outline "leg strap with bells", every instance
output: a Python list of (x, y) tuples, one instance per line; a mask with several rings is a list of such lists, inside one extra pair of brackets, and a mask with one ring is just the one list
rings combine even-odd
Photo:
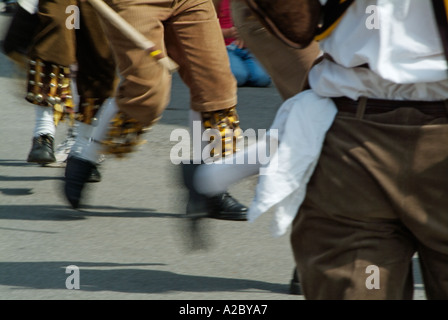
[[(235, 107), (232, 108), (209, 112), (201, 112), (203, 124), (205, 130), (215, 129), (219, 132), (221, 139), (221, 148), (213, 148), (210, 155), (214, 158), (228, 157), (238, 150), (239, 141), (243, 138), (241, 129), (239, 125), (239, 117)], [(212, 141), (215, 136), (211, 136)]]
[(75, 116), (75, 120), (91, 125), (94, 120), (96, 120), (96, 116), (105, 100), (106, 99), (94, 98), (87, 98), (81, 97), (80, 100), (79, 107), (77, 111)]
[(113, 155), (119, 158), (123, 157), (127, 154), (136, 151), (136, 147), (146, 142), (146, 140), (141, 139), (141, 135), (149, 130), (149, 127), (144, 127), (136, 120), (129, 117), (123, 112), (119, 111), (113, 119), (111, 120), (109, 128), (105, 138), (101, 142), (103, 145), (103, 153)]
[(52, 107), (54, 108), (55, 125), (62, 119), (67, 107), (73, 110), (73, 99), (70, 84), (70, 68), (43, 61), (39, 59), (29, 60), (29, 68), (26, 100), (36, 105)]

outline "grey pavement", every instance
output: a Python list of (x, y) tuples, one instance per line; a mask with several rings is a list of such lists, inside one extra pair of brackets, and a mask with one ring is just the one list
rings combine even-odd
[[(189, 92), (178, 76), (174, 75), (171, 101), (161, 120), (145, 137), (148, 141), (139, 151), (122, 160), (107, 158), (100, 168), (103, 176), (102, 182), (89, 185), (86, 207), (79, 211), (70, 209), (61, 192), (63, 169), (43, 167), (25, 162), (31, 143), (34, 120), (34, 108), (24, 101), (25, 79), (24, 73), (10, 62), (4, 55), (0, 55), (0, 300), (246, 300), (303, 300), (303, 296), (290, 295), (288, 291), (294, 264), (288, 235), (274, 239), (269, 231), (273, 213), (268, 212), (252, 223), (207, 219), (202, 226), (209, 245), (205, 250), (190, 251), (187, 221), (184, 217), (187, 195), (180, 181), (179, 168), (170, 162), (170, 150), (178, 142), (170, 140), (171, 131), (180, 128), (188, 129)], [(264, 88), (240, 88), (238, 110), (243, 128), (264, 129), (269, 127), (282, 100), (274, 87)], [(230, 187), (230, 193), (247, 206), (251, 203), (257, 181), (256, 175)], [(66, 281), (70, 275), (66, 268), (72, 265), (79, 267), (80, 289), (67, 290)], [(424, 299), (423, 286), (417, 269), (415, 273), (416, 299)], [(10, 16), (0, 14), (0, 40), (6, 31)], [(57, 130), (56, 145), (64, 140), (67, 127), (66, 123), (61, 123)]]

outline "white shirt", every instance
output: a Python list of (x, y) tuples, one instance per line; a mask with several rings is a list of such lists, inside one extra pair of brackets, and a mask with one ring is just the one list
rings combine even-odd
[(18, 4), (27, 11), (31, 14), (35, 14), (37, 12), (38, 8), (38, 1), (40, 0), (18, 0)]
[[(298, 94), (283, 103), (277, 114), (272, 127), (279, 130), (279, 147), (277, 153), (273, 155), (269, 164), (264, 169), (272, 174), (260, 176), (254, 199), (249, 209), (248, 215), (250, 223), (269, 210), (274, 208), (273, 235), (278, 236), (285, 234), (296, 215), (305, 196), (307, 184), (318, 161), (326, 133), (334, 120), (337, 110), (333, 102), (329, 97), (346, 96), (355, 99), (362, 95), (375, 98), (418, 100), (440, 100), (448, 98), (447, 64), (445, 60), (431, 5), (429, 0), (356, 0), (349, 8), (335, 30), (320, 43), (322, 50), (329, 53), (337, 63), (326, 61), (316, 66), (311, 70), (309, 79), (312, 89)], [(369, 5), (376, 5), (380, 12), (380, 22), (379, 29), (368, 29), (365, 24), (367, 17), (366, 10)], [(353, 68), (368, 62), (370, 68)]]
[(277, 237), (284, 234), (293, 220), (305, 196), (306, 186), (313, 172), (320, 154), (326, 132), (331, 125), (337, 112), (332, 99), (318, 96), (311, 90), (307, 90), (285, 101), (278, 111), (271, 128), (278, 130), (279, 143), (277, 152), (271, 156), (269, 163), (263, 169), (265, 174), (259, 176), (254, 199), (248, 210), (248, 222), (253, 222), (261, 215), (270, 209), (275, 208), (273, 224), (271, 230), (273, 235)]
[[(443, 53), (443, 49), (430, 0), (355, 0), (347, 10), (343, 18), (329, 37), (320, 42), (321, 49), (330, 54), (337, 63), (326, 61), (312, 69), (309, 76), (310, 85), (320, 96), (347, 96), (355, 100), (362, 95), (379, 98), (401, 100), (442, 100), (448, 98), (447, 63)], [(367, 63), (370, 69), (360, 68), (352, 68)], [(377, 28), (369, 28), (373, 18)]]

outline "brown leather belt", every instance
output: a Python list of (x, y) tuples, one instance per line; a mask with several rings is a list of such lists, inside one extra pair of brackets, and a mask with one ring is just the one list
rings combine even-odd
[[(444, 117), (448, 115), (448, 100), (436, 101), (411, 101), (393, 100), (371, 99), (366, 99), (365, 114), (374, 114), (388, 112), (400, 108), (414, 108), (425, 114), (436, 116)], [(342, 112), (356, 113), (358, 112), (359, 100), (356, 101), (346, 97), (338, 97), (336, 98), (332, 98), (338, 110)]]

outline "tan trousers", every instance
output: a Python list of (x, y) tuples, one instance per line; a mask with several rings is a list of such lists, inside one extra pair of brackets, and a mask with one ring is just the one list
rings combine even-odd
[[(413, 294), (412, 261), (413, 253), (418, 252), (426, 292), (429, 299), (448, 299), (448, 123), (447, 116), (426, 115), (412, 108), (402, 108), (379, 114), (365, 114), (361, 120), (348, 113), (340, 113), (327, 134), (319, 162), (308, 185), (306, 198), (293, 224), (291, 242), (306, 299), (411, 299)], [(372, 273), (368, 266), (378, 267), (378, 288), (369, 287)]]
[(249, 49), (260, 62), (272, 78), (273, 82), (283, 99), (287, 99), (302, 91), (309, 70), (319, 53), (319, 48), (316, 42), (311, 43), (307, 48), (301, 49), (295, 49), (286, 45), (266, 30), (258, 20), (251, 12), (244, 0), (231, 0), (232, 17), (240, 35)]
[[(224, 41), (212, 0), (107, 0), (108, 4), (160, 49), (165, 51), (173, 60), (179, 64), (179, 74), (190, 90), (190, 105), (192, 109), (199, 112), (220, 110), (232, 107), (237, 104), (237, 93), (236, 81), (231, 72)], [(138, 48), (105, 20), (105, 26), (115, 54), (122, 80), (117, 93), (117, 102), (120, 110), (147, 126), (155, 122), (161, 115), (169, 101), (171, 88), (171, 75), (165, 70), (146, 52)]]

